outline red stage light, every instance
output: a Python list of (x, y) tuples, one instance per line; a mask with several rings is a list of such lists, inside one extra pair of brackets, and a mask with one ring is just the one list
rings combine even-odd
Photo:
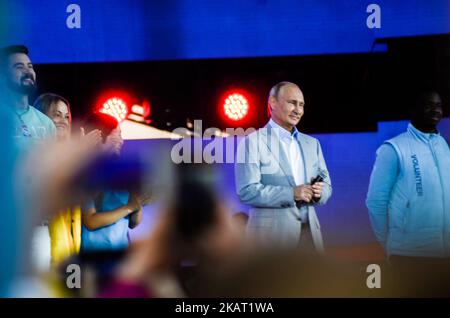
[(118, 97), (111, 97), (105, 101), (99, 111), (106, 114), (110, 115), (114, 117), (120, 122), (122, 122), (126, 118), (128, 113), (128, 109), (126, 104), (124, 100)]
[(249, 104), (247, 98), (243, 95), (239, 93), (231, 93), (225, 98), (223, 106), (224, 112), (226, 116), (230, 119), (234, 121), (238, 121), (242, 119), (247, 116), (249, 108)]

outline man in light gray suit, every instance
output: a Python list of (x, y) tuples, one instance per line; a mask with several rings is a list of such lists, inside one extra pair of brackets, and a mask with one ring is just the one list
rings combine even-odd
[(235, 167), (235, 175), (236, 191), (241, 201), (251, 206), (247, 229), (257, 240), (267, 244), (276, 244), (277, 246), (294, 247), (300, 246), (301, 249), (313, 249), (321, 254), (324, 250), (319, 221), (314, 208), (316, 204), (325, 204), (330, 197), (332, 192), (330, 177), (326, 166), (319, 141), (314, 138), (299, 132), (296, 127), (303, 115), (305, 102), (302, 92), (296, 84), (288, 82), (280, 82), (271, 89), (268, 102), (270, 110), (271, 119), (265, 127), (245, 137), (239, 144)]

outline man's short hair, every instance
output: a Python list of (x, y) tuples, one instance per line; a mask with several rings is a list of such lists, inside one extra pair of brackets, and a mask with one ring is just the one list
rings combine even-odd
[(7, 63), (8, 57), (13, 54), (19, 53), (23, 53), (24, 54), (29, 55), (29, 51), (27, 47), (23, 45), (9, 45), (11, 46), (7, 46), (0, 49), (0, 71), (3, 71)]
[(269, 96), (269, 100), (271, 96), (276, 97), (274, 98), (278, 99), (279, 91), (280, 93), (281, 88), (288, 85), (292, 85), (298, 87), (298, 85), (294, 83), (286, 81), (282, 81), (273, 86), (270, 91)]

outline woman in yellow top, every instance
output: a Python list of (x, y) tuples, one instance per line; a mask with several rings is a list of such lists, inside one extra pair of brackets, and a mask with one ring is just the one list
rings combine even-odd
[[(81, 240), (81, 208), (77, 206), (62, 211), (55, 216), (50, 222), (49, 229), (51, 244), (51, 260), (53, 265), (57, 265), (68, 257), (79, 252)], [(34, 104), (34, 106), (49, 117), (54, 123), (56, 127), (58, 141), (64, 141), (70, 138), (71, 134), (71, 128), (72, 118), (70, 109), (70, 105), (66, 99), (58, 95), (47, 93), (38, 97)], [(101, 140), (101, 133), (97, 129), (85, 137)]]

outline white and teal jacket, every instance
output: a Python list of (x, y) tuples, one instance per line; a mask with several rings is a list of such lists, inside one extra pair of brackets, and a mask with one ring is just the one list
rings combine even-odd
[(366, 201), (373, 229), (378, 240), (385, 248), (389, 255), (395, 255), (427, 257), (450, 257), (450, 151), (449, 146), (445, 140), (439, 133), (432, 134), (420, 132), (413, 125), (409, 123), (407, 131), (386, 142), (378, 149), (376, 161), (372, 172)]

